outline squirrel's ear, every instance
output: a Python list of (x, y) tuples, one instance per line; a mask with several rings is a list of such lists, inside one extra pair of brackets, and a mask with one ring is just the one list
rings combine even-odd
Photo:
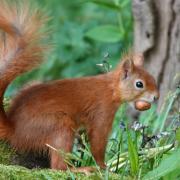
[(133, 61), (130, 59), (128, 59), (122, 62), (123, 75), (123, 79), (125, 79), (132, 73), (133, 69)]
[(133, 57), (133, 61), (135, 66), (137, 66), (142, 67), (144, 64), (144, 57), (142, 53), (138, 53), (140, 54), (135, 54)]

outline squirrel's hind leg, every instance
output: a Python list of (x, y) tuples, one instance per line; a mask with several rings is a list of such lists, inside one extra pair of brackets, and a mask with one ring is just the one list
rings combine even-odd
[(55, 133), (54, 134), (50, 142), (49, 141), (50, 149), (50, 159), (51, 168), (53, 169), (66, 170), (68, 166), (69, 165), (65, 162), (67, 153), (70, 153), (72, 150), (74, 138), (74, 134), (75, 134), (73, 129), (71, 128), (73, 127), (64, 127)]

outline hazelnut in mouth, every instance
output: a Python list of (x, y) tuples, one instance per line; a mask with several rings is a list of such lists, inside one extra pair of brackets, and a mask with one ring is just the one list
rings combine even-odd
[(150, 109), (151, 108), (151, 104), (149, 102), (142, 100), (139, 100), (135, 101), (135, 108), (140, 111), (144, 111)]

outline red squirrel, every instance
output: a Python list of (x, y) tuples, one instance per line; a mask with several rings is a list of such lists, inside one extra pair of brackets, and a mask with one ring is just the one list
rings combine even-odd
[[(150, 103), (159, 98), (159, 93), (154, 78), (148, 72), (143, 69), (143, 56), (140, 54), (129, 54), (123, 57), (117, 68), (112, 71), (105, 74), (79, 78), (59, 80), (42, 83), (31, 86), (21, 91), (13, 100), (7, 112), (3, 109), (3, 96), (5, 91), (8, 86), (16, 77), (25, 72), (29, 71), (43, 60), (43, 56), (47, 49), (47, 45), (42, 42), (47, 35), (45, 32), (41, 30), (46, 22), (46, 17), (41, 13), (35, 9), (31, 9), (27, 2), (22, 4), (19, 8), (15, 5), (10, 5), (4, 0), (0, 0), (0, 28), (2, 33), (2, 37), (0, 43), (0, 132), (0, 139), (8, 140), (14, 148), (21, 150), (47, 150), (46, 143), (67, 153), (71, 152), (76, 131), (82, 126), (86, 129), (92, 153), (98, 165), (102, 168), (106, 167), (104, 161), (105, 152), (108, 136), (111, 130), (113, 120), (118, 107), (125, 102), (132, 102), (136, 109), (143, 110), (150, 108)], [(51, 168), (55, 169), (66, 170), (67, 166), (63, 158), (55, 151), (49, 148)]]

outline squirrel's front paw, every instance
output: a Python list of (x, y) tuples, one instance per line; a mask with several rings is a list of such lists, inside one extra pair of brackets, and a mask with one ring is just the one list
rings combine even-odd
[(101, 169), (106, 169), (107, 166), (106, 166), (104, 162), (97, 162), (97, 163)]

